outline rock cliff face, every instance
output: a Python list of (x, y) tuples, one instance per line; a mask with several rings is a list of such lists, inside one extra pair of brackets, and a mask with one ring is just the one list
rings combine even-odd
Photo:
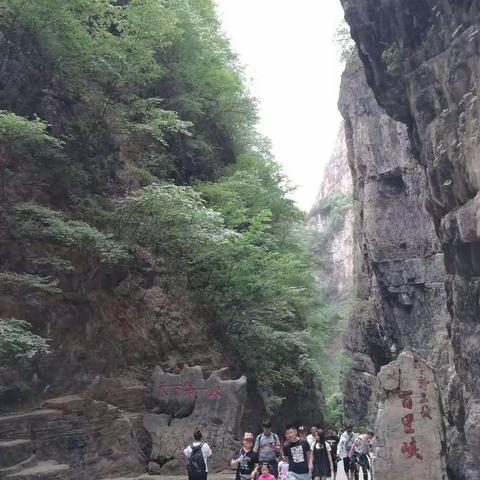
[[(351, 27), (372, 93), (369, 100), (354, 102), (359, 93), (351, 88), (359, 84), (351, 70), (345, 75), (341, 108), (346, 119), (347, 137), (358, 197), (357, 228), (362, 244), (358, 246), (363, 256), (359, 297), (367, 301), (351, 321), (359, 327), (350, 344), (358, 365), (362, 364), (368, 373), (373, 373), (405, 346), (414, 346), (436, 366), (448, 424), (447, 447), (449, 474), (452, 479), (480, 479), (478, 453), (480, 445), (480, 359), (478, 345), (480, 334), (478, 319), (479, 267), (478, 192), (480, 188), (478, 109), (480, 55), (480, 5), (477, 1), (342, 0), (347, 20)], [(361, 374), (355, 374), (346, 388), (354, 389), (366, 382)], [(366, 411), (354, 413), (364, 418)]]
[(338, 134), (336, 145), (330, 160), (325, 167), (322, 183), (314, 206), (311, 212), (311, 218), (315, 228), (319, 233), (319, 241), (315, 246), (315, 250), (324, 263), (318, 277), (318, 283), (322, 286), (327, 298), (333, 301), (341, 298), (351, 286), (353, 279), (353, 214), (351, 206), (351, 201), (353, 189), (352, 178), (348, 162), (344, 125), (342, 124)]

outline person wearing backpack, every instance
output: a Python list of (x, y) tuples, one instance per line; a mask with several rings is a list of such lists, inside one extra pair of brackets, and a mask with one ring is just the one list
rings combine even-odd
[(194, 432), (194, 442), (185, 449), (184, 453), (188, 461), (188, 466), (187, 468), (189, 480), (207, 480), (208, 470), (208, 465), (207, 460), (212, 454), (211, 450), (207, 443), (202, 442), (202, 432), (198, 430)]
[(254, 451), (259, 455), (259, 465), (268, 464), (270, 468), (270, 471), (275, 478), (278, 478), (278, 462), (277, 458), (281, 451), (281, 444), (278, 435), (272, 432), (272, 428), (270, 420), (266, 420), (262, 423), (263, 433), (257, 436), (254, 447)]
[(356, 466), (351, 460), (350, 456), (352, 447), (358, 435), (353, 432), (353, 426), (348, 425), (345, 432), (341, 435), (340, 440), (338, 446), (338, 452), (340, 457), (343, 461), (344, 470), (348, 480), (354, 480), (356, 470)]

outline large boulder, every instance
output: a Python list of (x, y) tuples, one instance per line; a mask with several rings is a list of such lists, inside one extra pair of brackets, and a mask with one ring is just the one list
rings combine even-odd
[(445, 451), (445, 433), (443, 421), (441, 401), (434, 370), (414, 351), (403, 351), (395, 361), (383, 367), (378, 375), (378, 385), (382, 402), (376, 422), (377, 442), (374, 468), (376, 480), (410, 480), (415, 477), (424, 480), (446, 480)]
[(221, 379), (227, 369), (215, 371), (205, 381), (201, 366), (191, 367), (185, 366), (180, 374), (165, 373), (159, 366), (155, 369), (147, 394), (147, 404), (149, 411), (144, 418), (144, 427), (151, 436), (152, 446), (150, 460), (160, 465), (162, 473), (184, 473), (186, 462), (182, 451), (192, 440), (192, 434), (197, 429), (201, 429), (205, 441), (215, 447), (209, 466), (210, 471), (223, 469), (227, 464), (232, 452), (238, 445), (240, 424), (247, 395), (247, 379), (243, 376), (236, 380), (227, 380)]

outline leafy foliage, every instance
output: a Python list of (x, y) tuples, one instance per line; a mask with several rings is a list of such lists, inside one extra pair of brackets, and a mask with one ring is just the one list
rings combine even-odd
[[(289, 386), (301, 384), (307, 365), (298, 362), (298, 356), (307, 354), (303, 332), (306, 328), (308, 314), (317, 304), (314, 282), (308, 267), (308, 259), (301, 245), (280, 240), (271, 232), (277, 227), (264, 199), (260, 200), (263, 210), (258, 211), (255, 207), (256, 190), (252, 189), (241, 199), (248, 208), (243, 209), (241, 222), (233, 225), (236, 214), (226, 215), (228, 222), (237, 229), (227, 228), (221, 214), (205, 204), (200, 195), (191, 188), (162, 184), (144, 189), (125, 201), (119, 210), (118, 224), (122, 226), (122, 236), (132, 244), (150, 248), (161, 258), (180, 258), (191, 287), (200, 294), (204, 307), (213, 312), (227, 342), (238, 354), (248, 369), (256, 374), (266, 398), (270, 401)], [(210, 203), (213, 207), (213, 198), (221, 202), (227, 197), (241, 194), (236, 188), (246, 177), (236, 173), (214, 185), (202, 185), (211, 195)], [(255, 183), (266, 188), (260, 178), (253, 176)], [(285, 222), (285, 218), (276, 211), (278, 222)], [(299, 214), (292, 211), (290, 217), (294, 218)], [(179, 269), (178, 259), (172, 268)]]
[(15, 218), (18, 222), (17, 226), (19, 234), (24, 238), (47, 241), (84, 250), (98, 257), (102, 263), (114, 264), (124, 262), (129, 259), (129, 255), (124, 246), (114, 240), (111, 235), (102, 232), (84, 222), (66, 219), (62, 213), (34, 203), (19, 203), (14, 208)]
[(341, 192), (334, 192), (329, 195), (321, 199), (317, 204), (314, 209), (317, 212), (325, 219), (329, 222), (329, 226), (326, 230), (335, 233), (339, 231), (343, 226), (345, 221), (345, 217), (348, 212), (352, 210), (353, 202), (351, 195)]
[(10, 112), (0, 111), (0, 193), (2, 201), (6, 200), (10, 194), (15, 194), (20, 189), (28, 187), (32, 183), (43, 183), (51, 178), (62, 159), (59, 153), (63, 143), (47, 134), (47, 124), (39, 119), (29, 120)]
[(31, 325), (23, 320), (0, 318), (0, 354), (23, 356), (31, 358), (40, 353), (50, 353), (50, 347), (47, 340), (35, 334), (30, 331)]
[(356, 46), (351, 36), (350, 28), (346, 21), (342, 21), (338, 27), (335, 33), (335, 40), (339, 48), (340, 52), (340, 57), (343, 62), (347, 62), (356, 52)]
[(0, 289), (4, 290), (29, 294), (49, 294), (49, 295), (62, 293), (62, 291), (58, 286), (58, 282), (48, 277), (44, 277), (28, 274), (23, 274), (12, 272), (0, 272)]
[[(20, 114), (4, 112), (0, 114), (0, 148), (7, 152), (4, 179), (21, 176), (20, 187), (4, 193), (14, 205), (1, 212), (15, 229), (13, 236), (23, 248), (49, 246), (32, 260), (32, 271), (42, 267), (62, 276), (75, 271), (77, 256), (87, 257), (90, 271), (132, 262), (136, 248), (150, 251), (166, 291), (185, 281), (223, 336), (228, 347), (237, 353), (245, 370), (258, 380), (267, 408), (276, 412), (287, 394), (318, 373), (316, 348), (322, 348), (332, 333), (330, 319), (321, 308), (313, 274), (304, 216), (288, 197), (291, 189), (277, 164), (271, 158), (268, 142), (256, 133), (257, 104), (248, 91), (241, 66), (221, 31), (213, 0), (142, 0), (122, 1), (4, 0), (0, 7), (1, 51), (5, 65), (20, 63), (39, 80), (33, 85), (19, 78), (18, 92), (34, 90), (27, 103), (13, 94), (9, 109)], [(57, 282), (40, 276), (5, 272), (5, 285), (54, 289)], [(325, 328), (317, 333), (322, 342), (308, 342), (317, 322), (323, 321)], [(342, 213), (342, 202), (331, 204), (333, 216)], [(34, 56), (22, 51), (22, 44), (35, 45)], [(50, 125), (34, 116), (38, 112)]]

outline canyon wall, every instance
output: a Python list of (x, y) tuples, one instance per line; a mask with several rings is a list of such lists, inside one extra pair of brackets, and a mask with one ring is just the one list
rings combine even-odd
[(478, 192), (480, 188), (478, 106), (480, 59), (480, 5), (477, 1), (341, 0), (362, 63), (351, 61), (343, 78), (340, 108), (345, 119), (350, 162), (354, 176), (356, 249), (362, 257), (356, 274), (358, 282), (358, 304), (352, 316), (348, 345), (353, 361), (344, 391), (353, 393), (354, 401), (346, 405), (347, 414), (358, 422), (368, 422), (368, 407), (374, 374), (405, 347), (413, 347), (436, 368), (443, 401), (447, 431), (447, 463), (450, 479), (479, 480), (478, 453), (480, 449), (480, 327), (478, 321), (479, 266)]
[(317, 280), (327, 299), (333, 302), (342, 299), (351, 287), (353, 276), (353, 214), (351, 202), (353, 189), (352, 178), (347, 157), (347, 148), (345, 140), (345, 129), (343, 123), (337, 137), (335, 148), (329, 161), (325, 167), (322, 181), (318, 195), (310, 214), (312, 223), (319, 235), (313, 250), (322, 261), (321, 269), (317, 272)]

